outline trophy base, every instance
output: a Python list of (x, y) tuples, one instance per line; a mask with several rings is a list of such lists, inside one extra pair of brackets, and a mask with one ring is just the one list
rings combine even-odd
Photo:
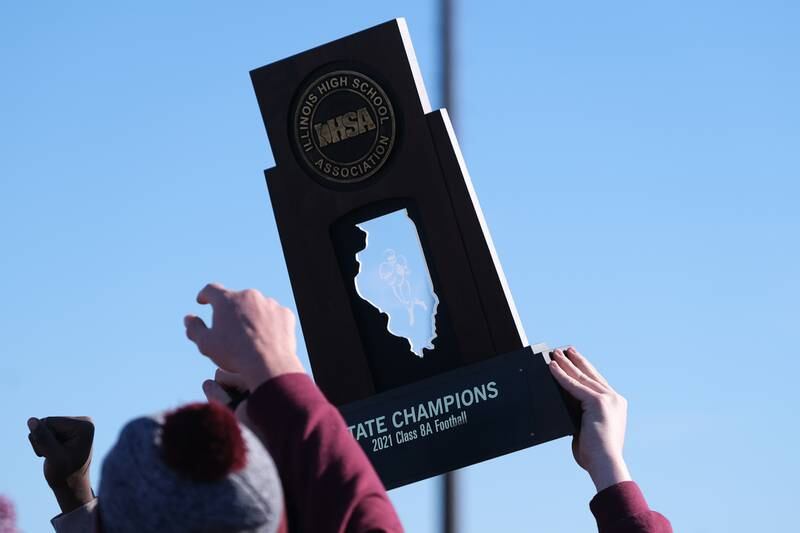
[(565, 436), (574, 434), (579, 424), (580, 409), (574, 400), (561, 390), (548, 370), (545, 354), (527, 347), (397, 388), (338, 407), (353, 435), (366, 453), (387, 489), (395, 488)]

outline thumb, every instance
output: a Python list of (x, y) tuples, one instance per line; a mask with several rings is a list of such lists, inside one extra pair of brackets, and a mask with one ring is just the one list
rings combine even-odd
[(37, 456), (47, 458), (62, 451), (62, 446), (55, 436), (42, 421), (32, 416), (27, 422), (30, 433), (28, 437), (34, 451)]
[(231, 398), (220, 384), (212, 380), (206, 380), (203, 384), (202, 388), (209, 402), (215, 402), (227, 405), (231, 402)]

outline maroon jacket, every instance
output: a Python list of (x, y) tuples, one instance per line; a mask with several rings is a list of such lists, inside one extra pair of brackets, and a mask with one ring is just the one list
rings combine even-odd
[[(288, 529), (293, 533), (335, 532), (339, 533), (374, 532), (399, 532), (403, 529), (385, 490), (363, 451), (351, 435), (337, 409), (329, 403), (306, 374), (286, 374), (264, 383), (248, 399), (247, 413), (275, 461), (282, 480), (288, 516)], [(623, 482), (599, 492), (589, 505), (597, 521), (599, 533), (671, 533), (672, 529), (668, 520), (658, 513), (650, 510), (635, 482)], [(281, 531), (288, 531), (285, 523)]]
[(252, 393), (247, 402), (247, 413), (255, 430), (266, 446), (276, 464), (282, 481), (288, 517), (288, 529), (291, 533), (402, 532), (402, 527), (383, 485), (360, 447), (352, 437), (338, 411), (323, 395), (306, 374), (296, 373), (282, 375), (263, 384)]
[(599, 492), (590, 503), (590, 508), (596, 519), (599, 533), (672, 533), (672, 528), (670, 522), (658, 512), (650, 510), (638, 485), (632, 481), (627, 481), (609, 487)]

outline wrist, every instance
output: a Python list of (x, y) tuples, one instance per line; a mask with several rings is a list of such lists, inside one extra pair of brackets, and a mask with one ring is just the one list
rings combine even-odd
[(95, 497), (90, 483), (87, 478), (86, 480), (70, 484), (66, 484), (52, 488), (53, 493), (62, 512), (66, 514), (75, 510), (92, 501)]
[(242, 378), (247, 389), (251, 393), (257, 389), (262, 384), (271, 378), (270, 374), (264, 367), (254, 366), (242, 372)]
[(268, 362), (264, 358), (260, 358), (241, 374), (249, 391), (252, 392), (264, 383), (274, 378), (284, 374), (293, 373), (304, 373), (305, 371), (302, 365), (296, 355), (292, 355), (288, 357), (280, 358)]
[(594, 462), (588, 470), (590, 476), (598, 492), (619, 483), (632, 480), (631, 476), (624, 459), (621, 457), (606, 457)]

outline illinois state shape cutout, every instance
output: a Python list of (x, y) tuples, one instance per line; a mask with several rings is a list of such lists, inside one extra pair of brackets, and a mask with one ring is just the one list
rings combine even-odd
[(419, 357), (423, 357), (423, 349), (433, 349), (433, 341), (436, 337), (436, 314), (439, 301), (434, 291), (430, 275), (416, 228), (407, 211), (403, 209), (356, 225), (367, 234), (366, 247), (355, 255), (359, 265), (359, 271), (355, 279), (356, 290), (359, 296), (389, 317), (387, 328), (391, 334), (404, 338), (410, 343), (411, 351)]

